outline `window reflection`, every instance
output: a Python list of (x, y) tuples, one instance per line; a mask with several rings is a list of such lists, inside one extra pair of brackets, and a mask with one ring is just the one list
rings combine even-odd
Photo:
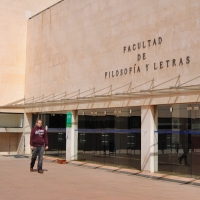
[(78, 142), (78, 159), (84, 161), (93, 162), (103, 164), (121, 166), (135, 168), (140, 169), (141, 139), (140, 128), (141, 130), (141, 114), (140, 107), (131, 108), (131, 113), (129, 108), (119, 108), (109, 109), (105, 110), (101, 109), (94, 111), (87, 110), (83, 111), (79, 111), (78, 124), (79, 129)]

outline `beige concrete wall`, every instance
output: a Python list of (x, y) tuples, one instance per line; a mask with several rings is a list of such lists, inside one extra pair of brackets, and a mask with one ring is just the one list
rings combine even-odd
[(0, 133), (0, 152), (16, 152), (19, 144), (22, 133)]
[[(156, 0), (102, 0), (79, 0), (75, 1), (65, 0), (28, 21), (27, 56), (25, 97), (55, 94), (67, 91), (69, 93), (78, 90), (83, 91), (94, 88), (98, 90), (108, 86), (112, 84), (112, 88), (116, 88), (131, 82), (133, 87), (154, 79), (154, 86), (168, 80), (176, 77), (180, 75), (178, 85), (199, 76), (200, 55), (200, 1), (190, 0), (179, 0), (175, 1), (169, 0), (162, 1)], [(175, 98), (160, 98), (150, 99), (140, 101), (136, 100), (134, 104), (139, 105), (165, 103), (173, 103)], [(119, 75), (112, 78), (105, 78), (105, 72), (112, 72), (116, 73), (116, 70), (129, 70), (132, 66), (132, 71), (126, 75)], [(155, 88), (175, 86), (177, 79)], [(141, 43), (145, 48), (142, 47), (133, 51), (133, 44)], [(150, 86), (150, 82), (137, 89), (148, 89)], [(138, 54), (143, 55), (144, 52), (146, 59), (137, 60)], [(187, 84), (198, 84), (200, 79), (195, 80)], [(127, 90), (129, 86), (116, 91), (117, 92)], [(162, 43), (158, 44), (158, 37), (162, 37)], [(171, 65), (174, 58), (176, 61), (176, 66)], [(193, 101), (195, 100), (187, 96), (187, 101)], [(179, 102), (185, 102), (184, 98), (180, 97)], [(123, 104), (115, 102), (115, 106), (120, 106)], [(188, 55), (191, 62), (186, 63)], [(146, 69), (146, 64), (149, 64), (148, 71)], [(137, 73), (138, 65), (141, 71)], [(127, 52), (130, 44), (131, 51)], [(179, 63), (181, 58), (184, 63)], [(126, 53), (123, 52), (126, 45)], [(134, 66), (137, 68), (134, 74)], [(151, 40), (149, 47), (148, 40)]]
[(24, 97), (25, 72), (26, 54), (26, 48), (27, 26), (27, 19), (34, 14), (59, 1), (57, 0), (0, 0), (0, 91), (1, 95), (0, 102), (0, 106), (14, 101), (20, 99)]

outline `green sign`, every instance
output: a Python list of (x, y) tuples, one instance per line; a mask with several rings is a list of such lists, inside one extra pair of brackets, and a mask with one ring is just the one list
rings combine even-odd
[(66, 117), (66, 126), (67, 128), (71, 128), (72, 126), (72, 112), (67, 112)]

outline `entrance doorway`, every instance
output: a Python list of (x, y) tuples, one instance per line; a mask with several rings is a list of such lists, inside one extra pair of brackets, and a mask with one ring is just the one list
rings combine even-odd
[(200, 178), (200, 121), (199, 104), (177, 104), (171, 106), (167, 105), (162, 106), (158, 106), (158, 143), (159, 153), (158, 158), (159, 164), (158, 169), (160, 172), (173, 174), (174, 175), (180, 175), (188, 177)]
[(45, 150), (45, 155), (60, 157), (61, 157), (65, 158), (66, 154), (66, 114), (62, 114), (58, 113), (57, 114), (53, 113), (55, 114), (33, 114), (32, 118), (32, 122), (33, 126), (35, 126), (37, 119), (42, 119), (43, 124), (43, 128), (44, 127), (48, 128), (48, 136), (49, 148), (46, 152)]
[(78, 160), (97, 163), (102, 164), (123, 167), (135, 168), (140, 169), (141, 163), (141, 111), (140, 107), (136, 107), (132, 108), (122, 108), (94, 110), (79, 111), (78, 122)]

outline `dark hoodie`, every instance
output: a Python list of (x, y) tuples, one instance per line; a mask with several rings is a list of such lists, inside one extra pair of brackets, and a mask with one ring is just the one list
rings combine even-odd
[(39, 147), (44, 145), (45, 143), (45, 146), (48, 146), (48, 138), (46, 130), (42, 127), (39, 127), (37, 126), (33, 128), (30, 135), (30, 145), (35, 147)]

